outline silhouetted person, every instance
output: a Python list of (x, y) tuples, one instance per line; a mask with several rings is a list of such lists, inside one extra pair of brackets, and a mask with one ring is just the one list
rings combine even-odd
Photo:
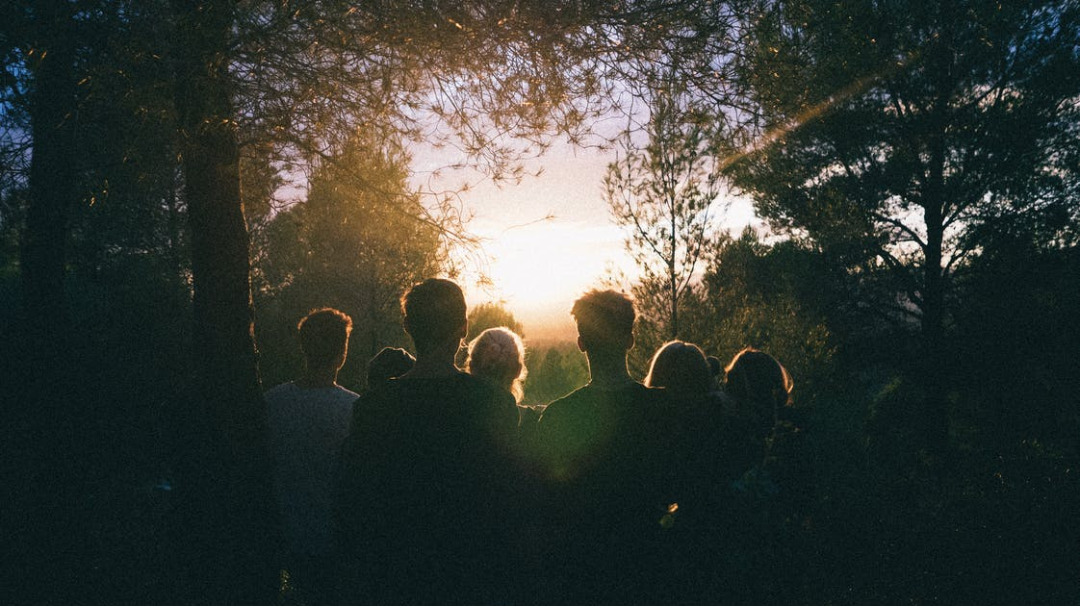
[(465, 369), (472, 375), (490, 382), (513, 396), (518, 405), (519, 420), (518, 437), (513, 451), (506, 454), (517, 463), (522, 479), (517, 502), (520, 508), (514, 515), (518, 516), (520, 523), (515, 525), (519, 572), (517, 599), (532, 602), (535, 598), (535, 571), (540, 566), (542, 555), (536, 547), (542, 543), (537, 535), (535, 507), (538, 500), (530, 457), (535, 445), (539, 412), (534, 408), (520, 405), (524, 395), (523, 382), (527, 374), (524, 342), (518, 334), (506, 327), (498, 327), (485, 330), (468, 344), (468, 354), (465, 361)]
[(367, 362), (367, 386), (369, 390), (384, 386), (392, 380), (401, 376), (413, 368), (416, 359), (408, 352), (400, 348), (385, 347)]
[(345, 598), (349, 603), (483, 604), (511, 602), (507, 593), (515, 589), (510, 574), (516, 563), (509, 544), (514, 533), (508, 527), (516, 480), (505, 455), (515, 438), (518, 416), (512, 395), (485, 381), (461, 372), (454, 364), (455, 355), (467, 333), (466, 304), (460, 287), (448, 280), (430, 279), (414, 286), (402, 299), (404, 327), (415, 343), (417, 357), (412, 369), (399, 378), (362, 396), (355, 404), (352, 431), (343, 448), (341, 480), (335, 509), (344, 564)]
[(329, 558), (332, 552), (331, 527), (333, 472), (341, 445), (346, 435), (356, 394), (335, 384), (337, 375), (347, 356), (347, 345), (353, 322), (348, 316), (335, 309), (323, 308), (311, 312), (298, 323), (300, 344), (305, 360), (305, 372), (298, 380), (280, 385), (266, 392), (269, 442), (274, 465), (274, 485), (287, 552), (284, 567), (289, 571), (291, 583), (312, 603), (320, 603), (326, 586)]
[(764, 455), (763, 469), (789, 493), (785, 498), (790, 502), (798, 497), (795, 493), (806, 483), (808, 468), (804, 454), (803, 434), (807, 420), (805, 409), (794, 408), (791, 396), (794, 383), (786, 368), (772, 356), (748, 347), (737, 354), (727, 368), (726, 390), (734, 397), (737, 412), (748, 418), (756, 437), (762, 439)]
[(737, 412), (753, 424), (755, 429), (764, 440), (777, 423), (779, 410), (790, 403), (790, 394), (793, 383), (786, 369), (775, 358), (764, 352), (748, 347), (737, 353), (726, 367), (725, 391), (737, 403)]
[(655, 443), (649, 437), (659, 421), (657, 395), (630, 377), (625, 358), (633, 345), (634, 305), (628, 295), (610, 290), (588, 292), (574, 303), (572, 312), (578, 327), (578, 345), (589, 361), (590, 383), (549, 405), (543, 412), (538, 429), (549, 496), (545, 509), (549, 513), (554, 552), (546, 565), (551, 600), (563, 603), (619, 603), (645, 600), (652, 566), (652, 541), (664, 514), (663, 496), (657, 490)]
[(669, 341), (659, 348), (651, 360), (649, 371), (644, 382), (647, 386), (664, 388), (689, 394), (704, 395), (713, 390), (713, 374), (709, 362), (702, 351), (697, 345), (680, 341)]
[(507, 327), (499, 327), (485, 330), (469, 343), (466, 364), (466, 371), (475, 376), (488, 380), (514, 396), (516, 402), (520, 402), (524, 395), (523, 382), (527, 374), (525, 363), (525, 348), (521, 337)]
[[(762, 604), (789, 603), (799, 598), (799, 572), (806, 567), (799, 559), (803, 550), (804, 524), (813, 484), (803, 429), (790, 408), (793, 383), (790, 375), (781, 363), (769, 354), (752, 348), (745, 348), (734, 356), (726, 368), (725, 390), (734, 399), (735, 407), (730, 422), (732, 427), (743, 427), (745, 452), (749, 454), (744, 472), (731, 483), (728, 499), (731, 506), (725, 511), (732, 519), (725, 541), (737, 555), (737, 566), (729, 566), (729, 576), (745, 580), (744, 596)], [(775, 569), (787, 569), (789, 574), (775, 575)]]
[[(684, 446), (698, 451), (706, 448), (711, 451), (716, 451), (716, 445), (706, 441), (716, 439), (715, 433), (723, 413), (732, 409), (734, 404), (730, 396), (716, 389), (713, 373), (709, 360), (697, 345), (676, 340), (667, 342), (657, 350), (650, 363), (649, 371), (644, 381), (646, 386), (665, 390), (668, 405), (672, 407), (669, 426), (676, 423), (677, 431), (669, 438), (677, 441)], [(689, 452), (685, 454), (697, 460), (703, 452)], [(691, 446), (694, 439), (700, 442)]]
[(742, 429), (730, 427), (726, 414), (734, 408), (730, 397), (717, 389), (712, 368), (704, 353), (697, 345), (676, 340), (665, 343), (654, 354), (644, 383), (647, 387), (664, 390), (667, 413), (655, 433), (662, 442), (663, 472), (661, 476), (666, 493), (678, 507), (666, 521), (670, 526), (658, 548), (662, 552), (661, 563), (666, 566), (660, 582), (667, 585), (665, 600), (690, 603), (705, 602), (714, 597), (700, 592), (713, 574), (712, 552), (716, 548), (709, 539), (713, 520), (713, 501), (720, 479), (745, 469), (745, 463), (732, 461), (732, 445), (743, 440)]
[(535, 409), (520, 405), (524, 395), (523, 382), (528, 373), (525, 364), (525, 346), (521, 337), (507, 327), (498, 327), (485, 330), (469, 343), (465, 365), (467, 373), (488, 381), (511, 394), (519, 405), (519, 442), (524, 448), (524, 442), (532, 440), (539, 414)]

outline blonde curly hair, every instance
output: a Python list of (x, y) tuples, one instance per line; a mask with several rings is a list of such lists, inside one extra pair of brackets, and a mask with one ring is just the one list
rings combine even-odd
[(465, 368), (470, 374), (489, 380), (510, 392), (519, 403), (523, 397), (523, 382), (527, 374), (524, 361), (525, 355), (525, 347), (522, 338), (507, 327), (498, 327), (485, 330), (469, 343)]

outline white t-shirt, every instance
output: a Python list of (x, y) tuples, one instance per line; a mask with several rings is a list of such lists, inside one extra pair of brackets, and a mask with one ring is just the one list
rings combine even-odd
[(274, 463), (274, 484), (284, 536), (290, 549), (295, 552), (313, 555), (327, 554), (331, 547), (331, 512), (334, 470), (341, 445), (348, 433), (353, 404), (359, 395), (340, 386), (305, 388), (290, 382), (267, 391), (264, 396), (268, 409), (269, 446)]

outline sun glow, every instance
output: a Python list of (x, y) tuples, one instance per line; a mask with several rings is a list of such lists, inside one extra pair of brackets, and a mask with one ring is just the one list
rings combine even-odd
[(503, 229), (478, 226), (476, 230), (484, 239), (484, 249), (488, 262), (486, 270), (491, 285), (476, 289), (470, 298), (473, 304), (487, 300), (500, 301), (524, 324), (530, 336), (565, 337), (573, 329), (569, 311), (573, 302), (581, 293), (600, 284), (603, 278), (613, 272), (627, 269), (622, 232), (614, 226), (552, 220)]
[[(526, 163), (528, 174), (518, 183), (501, 186), (482, 180), (461, 193), (461, 200), (475, 215), (469, 225), (470, 231), (481, 238), (483, 263), (463, 263), (466, 274), (461, 277), (470, 306), (492, 301), (503, 303), (525, 327), (529, 339), (574, 339), (575, 329), (569, 312), (575, 299), (589, 289), (603, 286), (606, 279), (622, 275), (632, 282), (641, 272), (625, 249), (626, 232), (612, 221), (608, 207), (602, 196), (602, 184), (608, 163), (615, 159), (613, 152), (594, 149), (575, 149), (565, 144), (555, 146), (548, 155)], [(715, 216), (721, 227), (737, 233), (747, 226), (759, 224), (748, 201), (729, 198)], [(434, 154), (426, 159), (431, 166), (439, 166), (439, 159)], [(485, 287), (477, 284), (481, 271), (489, 282)]]

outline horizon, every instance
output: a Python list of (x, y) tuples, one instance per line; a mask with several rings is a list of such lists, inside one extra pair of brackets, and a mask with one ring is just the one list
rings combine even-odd
[[(467, 268), (460, 280), (470, 307), (489, 302), (501, 303), (523, 325), (527, 339), (575, 340), (577, 334), (570, 312), (574, 300), (592, 288), (618, 287), (628, 293), (641, 271), (624, 246), (628, 232), (614, 222), (601, 190), (608, 164), (616, 158), (613, 151), (558, 142), (543, 155), (525, 162), (526, 174), (515, 184), (499, 184), (487, 179), (472, 185), (459, 194), (462, 204), (474, 214), (466, 228), (481, 239), (482, 267)], [(748, 199), (723, 193), (714, 201), (712, 223), (716, 230), (737, 232), (748, 226), (760, 229), (764, 224)], [(426, 151), (424, 162), (451, 164), (450, 158)], [(441, 182), (451, 182), (455, 177), (446, 175)]]

